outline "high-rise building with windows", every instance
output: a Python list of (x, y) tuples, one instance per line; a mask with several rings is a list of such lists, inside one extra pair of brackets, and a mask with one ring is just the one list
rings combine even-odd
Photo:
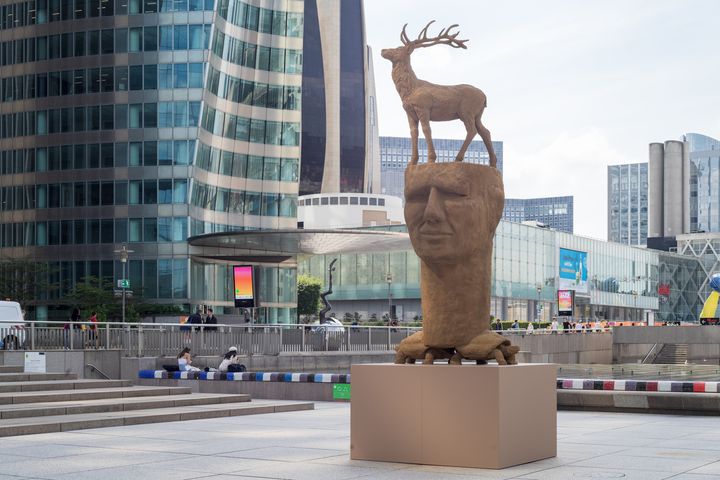
[(563, 197), (548, 197), (524, 199), (518, 199), (506, 198), (503, 213), (503, 219), (508, 221), (521, 223), (524, 222), (535, 222), (541, 226), (569, 233), (573, 233), (574, 223), (574, 196), (565, 196)]
[(305, 0), (305, 37), (303, 65), (302, 156), (299, 191), (301, 195), (339, 193), (380, 193), (380, 156), (376, 110), (374, 77), (371, 52), (365, 40), (363, 0)]
[[(382, 194), (404, 197), (404, 173), (411, 156), (411, 139), (407, 137), (390, 137), (382, 136), (380, 140), (380, 150)], [(464, 141), (451, 139), (433, 139), (433, 143), (437, 157), (436, 162), (445, 162), (454, 161), (458, 152)], [(482, 140), (474, 140), (470, 144), (465, 154), (464, 162), (489, 165), (489, 155)], [(492, 141), (493, 147), (497, 157), (497, 168), (502, 174), (503, 164), (503, 141)], [(427, 162), (427, 144), (424, 138), (419, 138), (418, 143), (419, 163)]]
[(608, 216), (608, 241), (632, 245), (646, 245), (648, 233), (648, 163), (637, 163), (608, 166), (608, 198), (607, 202)]
[(653, 240), (648, 240), (648, 246), (665, 249), (675, 247), (675, 236), (683, 234), (714, 232), (720, 232), (720, 141), (704, 135), (689, 132), (678, 140), (672, 140), (661, 143), (650, 143), (649, 148), (648, 187), (648, 236)]
[[(77, 282), (122, 279), (124, 266), (136, 298), (185, 306), (207, 304), (230, 306), (228, 264), (206, 261), (202, 255), (194, 255), (186, 240), (193, 235), (230, 230), (294, 228), (299, 179), (304, 2), (296, 0), (191, 0), (7, 0), (0, 2), (0, 256), (48, 263), (51, 283), (59, 288), (39, 292), (38, 304), (26, 306), (31, 318), (67, 318), (61, 301)], [(263, 264), (260, 291), (270, 321), (295, 319), (295, 270), (279, 264)], [(116, 251), (124, 242), (132, 252), (123, 266)]]

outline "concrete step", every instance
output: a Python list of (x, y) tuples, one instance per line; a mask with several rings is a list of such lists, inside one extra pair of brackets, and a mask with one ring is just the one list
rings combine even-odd
[(199, 394), (139, 397), (115, 399), (88, 400), (80, 402), (47, 402), (28, 404), (18, 404), (0, 405), (0, 424), (5, 419), (82, 414), (118, 411), (124, 411), (154, 409), (203, 405), (250, 402), (250, 396), (243, 394)]
[(168, 395), (191, 394), (191, 388), (187, 387), (147, 387), (137, 386), (135, 387), (105, 388), (94, 389), (65, 390), (42, 392), (16, 392), (0, 393), (0, 405), (27, 403), (77, 401), (116, 398)]
[(234, 416), (284, 412), (314, 409), (314, 403), (308, 402), (272, 401), (268, 400), (236, 404), (217, 404), (177, 407), (148, 410), (121, 411), (100, 413), (21, 418), (0, 420), (0, 437), (107, 427), (215, 418)]
[(70, 373), (27, 373), (18, 372), (14, 373), (0, 373), (0, 383), (35, 381), (52, 380), (72, 380), (77, 379), (77, 375)]
[(130, 387), (133, 384), (128, 380), (96, 380), (88, 379), (78, 380), (73, 379), (69, 380), (51, 380), (20, 382), (10, 382), (6, 384), (0, 383), (0, 393), (36, 391), (73, 390), (100, 388)]
[(0, 373), (21, 373), (24, 371), (24, 367), (22, 366), (6, 365), (0, 365)]

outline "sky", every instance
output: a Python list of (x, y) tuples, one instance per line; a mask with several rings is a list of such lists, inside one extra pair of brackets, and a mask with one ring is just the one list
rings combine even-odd
[[(367, 43), (373, 50), (380, 136), (410, 136), (406, 118), (390, 75), (391, 63), (380, 56), (380, 49), (401, 46), (399, 35), (406, 21), (408, 35), (412, 40), (429, 20), (436, 20), (429, 30), (429, 37), (458, 22), (461, 38), (469, 39), (467, 51), (439, 45), (414, 51), (411, 62), (418, 78), (440, 84), (472, 84), (487, 94), (488, 106), (483, 115), (483, 123), (491, 132), (493, 139), (504, 142), (504, 177), (506, 198), (574, 195), (574, 233), (600, 239), (607, 239), (607, 165), (647, 162), (649, 143), (677, 139), (689, 131), (720, 138), (720, 26), (720, 0), (614, 0), (592, 1), (560, 0), (364, 0)], [(465, 138), (465, 129), (460, 121), (431, 123), (433, 138)]]

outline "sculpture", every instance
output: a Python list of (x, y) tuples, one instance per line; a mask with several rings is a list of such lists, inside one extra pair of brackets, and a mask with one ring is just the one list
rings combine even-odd
[(410, 56), (415, 49), (441, 44), (449, 45), (454, 48), (466, 49), (466, 40), (456, 39), (460, 32), (450, 33), (457, 24), (442, 30), (438, 36), (427, 38), (427, 31), (434, 19), (424, 27), (416, 40), (410, 41), (405, 31), (407, 23), (403, 28), (400, 38), (403, 45), (397, 48), (383, 49), (381, 55), (392, 62), (392, 77), (400, 97), (410, 125), (412, 149), (411, 165), (418, 163), (418, 122), (422, 127), (428, 149), (428, 163), (435, 163), (436, 155), (431, 136), (430, 121), (447, 121), (459, 119), (464, 123), (467, 134), (464, 142), (456, 157), (456, 161), (463, 161), (465, 153), (475, 134), (479, 132), (489, 154), (489, 165), (496, 167), (496, 157), (492, 144), (490, 132), (481, 124), (481, 117), (487, 104), (487, 98), (481, 90), (470, 85), (437, 85), (417, 78), (410, 65)]
[(337, 262), (337, 258), (332, 260), (328, 268), (328, 277), (329, 275), (328, 290), (320, 295), (321, 300), (325, 307), (319, 312), (319, 323), (321, 324), (326, 323), (325, 318), (326, 313), (330, 311), (332, 307), (326, 297), (333, 293), (332, 288), (332, 276), (334, 269), (335, 271), (334, 264)]
[[(404, 47), (383, 50), (382, 55), (393, 62), (393, 77), (409, 119), (414, 142), (412, 159), (405, 172), (405, 218), (411, 242), (420, 262), (423, 331), (407, 338), (398, 345), (396, 363), (414, 362), (417, 358), (431, 364), (436, 358), (450, 358), (451, 364), (460, 364), (463, 358), (484, 362), (493, 358), (501, 364), (515, 364), (518, 349), (502, 336), (489, 329), (493, 237), (504, 207), (504, 188), (501, 175), (497, 169), (489, 133), (480, 123), (480, 117), (485, 106), (485, 95), (479, 90), (468, 85), (438, 86), (417, 79), (410, 68), (409, 57), (414, 48), (442, 43), (463, 49), (467, 40), (457, 40), (458, 33), (450, 34), (453, 26), (443, 30), (438, 37), (426, 38), (431, 21), (421, 32), (417, 41), (408, 41), (404, 26), (401, 36)], [(430, 137), (429, 120), (448, 120), (460, 117), (469, 133), (454, 163), (436, 163)], [(490, 153), (490, 166), (460, 162), (477, 127)], [(429, 155), (427, 164), (417, 164), (417, 121), (422, 124), (428, 143)]]

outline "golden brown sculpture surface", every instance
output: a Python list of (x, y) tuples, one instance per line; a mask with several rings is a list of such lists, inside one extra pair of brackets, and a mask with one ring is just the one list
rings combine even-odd
[(401, 35), (402, 47), (381, 50), (381, 55), (393, 63), (392, 77), (402, 101), (409, 122), (412, 141), (412, 151), (411, 164), (416, 164), (418, 160), (418, 122), (421, 126), (427, 143), (429, 163), (435, 163), (436, 155), (431, 136), (430, 121), (447, 121), (459, 119), (464, 123), (466, 130), (466, 138), (456, 157), (456, 161), (462, 161), (469, 145), (475, 135), (480, 134), (489, 154), (490, 166), (496, 166), (496, 156), (492, 145), (490, 132), (482, 125), (481, 118), (487, 103), (487, 98), (481, 90), (470, 85), (437, 85), (417, 78), (410, 64), (410, 56), (415, 49), (441, 44), (448, 45), (454, 48), (466, 49), (466, 40), (457, 39), (459, 32), (451, 33), (456, 24), (442, 30), (436, 37), (427, 38), (427, 30), (434, 21), (430, 21), (423, 29), (416, 40), (409, 40), (404, 26)]
[[(411, 242), (420, 260), (421, 294), (423, 317), (423, 331), (410, 336), (398, 345), (395, 363), (410, 363), (422, 359), (425, 364), (440, 358), (450, 358), (450, 363), (457, 364), (464, 358), (482, 363), (494, 359), (500, 364), (516, 364), (515, 354), (519, 351), (507, 339), (489, 329), (493, 238), (504, 208), (504, 188), (501, 175), (495, 167), (496, 163), (489, 132), (481, 125), (480, 120), (487, 99), (480, 90), (468, 85), (440, 86), (416, 79), (408, 59), (415, 48), (444, 44), (466, 49), (465, 40), (457, 40), (458, 33), (449, 33), (455, 25), (441, 31), (437, 37), (427, 38), (427, 31), (431, 21), (421, 32), (417, 40), (409, 41), (404, 27), (401, 36), (403, 47), (382, 50), (382, 56), (393, 62), (392, 75), (409, 119), (413, 143), (412, 158), (405, 172), (405, 218)], [(459, 117), (465, 124), (468, 136), (453, 163), (436, 163), (429, 128), (429, 120), (451, 120)], [(482, 136), (490, 156), (490, 166), (462, 163), (465, 150), (477, 131)], [(429, 149), (427, 164), (417, 164), (417, 122), (422, 125)]]

